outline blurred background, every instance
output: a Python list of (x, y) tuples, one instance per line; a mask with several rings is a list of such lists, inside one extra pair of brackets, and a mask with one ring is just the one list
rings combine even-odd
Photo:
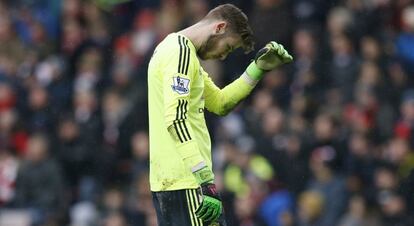
[[(227, 117), (206, 116), (212, 137), (216, 182), (222, 195), (229, 226), (414, 226), (414, 6), (411, 0), (134, 0), (0, 0), (0, 226), (156, 226), (156, 219), (148, 183), (147, 64), (154, 48), (168, 33), (177, 31), (198, 21), (215, 5), (232, 2), (247, 14), (255, 34), (256, 50), (271, 40), (277, 40), (291, 52), (295, 59), (292, 64), (269, 73), (246, 101)], [(204, 67), (221, 88), (242, 74), (253, 54), (246, 55), (239, 49), (224, 61), (203, 62)]]

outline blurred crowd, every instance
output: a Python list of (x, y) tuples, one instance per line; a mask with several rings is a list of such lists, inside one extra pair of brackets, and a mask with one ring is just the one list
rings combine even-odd
[[(269, 73), (249, 97), (234, 112), (222, 118), (210, 114), (206, 115), (212, 137), (216, 182), (221, 193), (229, 226), (414, 226), (414, 34), (414, 2), (408, 0), (136, 0), (0, 0), (0, 226), (37, 226), (157, 226), (148, 180), (147, 64), (154, 48), (166, 35), (197, 22), (215, 5), (232, 2), (247, 14), (255, 35), (256, 50), (272, 39), (280, 42), (291, 52), (295, 60), (292, 64)], [(254, 55), (238, 50), (225, 60), (201, 62), (205, 69), (221, 88), (240, 75)]]

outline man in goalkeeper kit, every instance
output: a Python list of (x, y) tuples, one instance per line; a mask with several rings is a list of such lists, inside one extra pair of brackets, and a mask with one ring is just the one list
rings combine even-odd
[(211, 145), (210, 138), (204, 116), (204, 109), (221, 116), (228, 114), (242, 100), (246, 98), (265, 73), (281, 65), (292, 61), (292, 56), (285, 50), (283, 46), (273, 41), (269, 43), (257, 52), (255, 59), (248, 65), (244, 73), (237, 79), (222, 89), (218, 88), (201, 66), (198, 57), (204, 60), (211, 59), (224, 59), (231, 52), (241, 46), (246, 52), (253, 50), (252, 31), (248, 25), (247, 16), (239, 9), (230, 3), (213, 8), (201, 21), (179, 32), (169, 34), (155, 49), (148, 68), (150, 156), (150, 185), (159, 226), (191, 226), (226, 225), (223, 213), (223, 208), (220, 197), (216, 190), (212, 168)]

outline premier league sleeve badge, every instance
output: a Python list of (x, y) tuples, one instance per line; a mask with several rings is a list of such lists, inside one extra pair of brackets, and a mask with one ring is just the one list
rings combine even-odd
[(177, 76), (178, 77), (173, 77), (173, 83), (171, 87), (172, 87), (173, 91), (174, 91), (181, 95), (190, 93), (189, 92), (189, 89), (190, 79), (188, 79)]

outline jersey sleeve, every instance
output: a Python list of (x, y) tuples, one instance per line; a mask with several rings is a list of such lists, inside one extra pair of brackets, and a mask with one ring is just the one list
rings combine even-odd
[(239, 78), (235, 80), (222, 89), (216, 86), (212, 80), (206, 72), (203, 69), (202, 71), (204, 79), (204, 89), (205, 105), (208, 111), (216, 114), (221, 116), (226, 115), (240, 103), (244, 99), (249, 95), (254, 88), (257, 83), (257, 81), (252, 80), (246, 73), (242, 74)]
[(196, 171), (200, 165), (205, 165), (205, 163), (195, 139), (192, 127), (187, 116), (191, 100), (190, 96), (191, 92), (191, 87), (193, 83), (193, 79), (196, 74), (194, 60), (190, 53), (190, 49), (187, 45), (186, 40), (179, 35), (176, 45), (170, 49), (169, 56), (165, 61), (165, 66), (162, 70), (163, 76), (163, 87), (164, 113), (165, 122), (169, 133), (175, 142), (176, 148), (187, 167), (193, 171)]

